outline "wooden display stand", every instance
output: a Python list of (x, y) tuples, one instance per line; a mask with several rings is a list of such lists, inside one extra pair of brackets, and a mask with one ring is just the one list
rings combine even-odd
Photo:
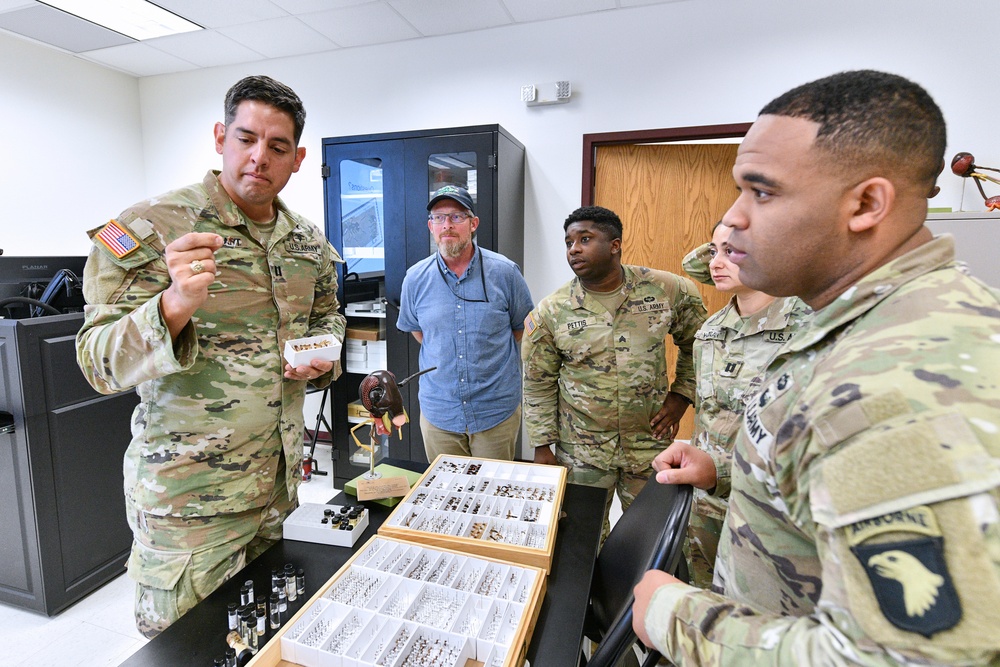
[(379, 530), (378, 534), (542, 568), (550, 572), (567, 473), (564, 467), (495, 460), (440, 455), (432, 464)]
[[(447, 667), (522, 667), (545, 593), (546, 579), (542, 569), (426, 546), (376, 535), (335, 574), (249, 663), (251, 667), (291, 667), (295, 665), (385, 665), (391, 667), (404, 663), (420, 639), (452, 642), (456, 656)], [(430, 592), (455, 597), (450, 614), (435, 622), (420, 615), (422, 597)], [(332, 649), (332, 642), (343, 642), (343, 648)], [(398, 645), (388, 660), (385, 654)]]

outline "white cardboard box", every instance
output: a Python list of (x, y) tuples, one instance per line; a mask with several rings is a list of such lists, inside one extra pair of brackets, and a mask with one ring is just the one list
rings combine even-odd
[(342, 345), (331, 333), (323, 335), (290, 340), (286, 342), (284, 349), (284, 357), (292, 367), (307, 365), (314, 359), (321, 359), (331, 361), (339, 361)]

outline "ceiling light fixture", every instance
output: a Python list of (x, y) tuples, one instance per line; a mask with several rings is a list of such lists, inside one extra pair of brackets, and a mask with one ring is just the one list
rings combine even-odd
[(38, 0), (43, 4), (53, 7), (137, 40), (144, 40), (168, 35), (201, 30), (200, 26), (145, 0)]

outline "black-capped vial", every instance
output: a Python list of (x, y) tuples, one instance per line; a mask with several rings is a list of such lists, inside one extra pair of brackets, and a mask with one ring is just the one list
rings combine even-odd
[(225, 661), (226, 667), (237, 667), (236, 663), (237, 657), (235, 649), (231, 648), (226, 649)]
[(226, 661), (224, 657), (219, 657), (213, 660), (213, 667), (225, 667), (226, 663)]
[(273, 567), (271, 574), (271, 588), (272, 592), (277, 592), (277, 579), (281, 574), (281, 570), (277, 567)]
[(278, 591), (278, 600), (279, 610), (283, 613), (287, 611), (287, 598), (286, 593), (284, 587), (280, 587)]
[(247, 604), (252, 604), (254, 599), (254, 584), (252, 580), (246, 580), (244, 585), (247, 589), (249, 593), (249, 598)]
[(228, 623), (228, 630), (238, 630), (238, 614), (237, 610), (238, 606), (236, 603), (230, 603), (227, 605)]
[(265, 595), (258, 595), (256, 598), (256, 611), (260, 614), (267, 615), (267, 599)]
[(256, 612), (256, 630), (258, 635), (262, 637), (266, 633), (267, 629), (266, 627), (267, 623), (266, 613), (259, 608)]
[(305, 595), (305, 573), (303, 568), (298, 568), (296, 572), (296, 591), (298, 595)]
[(279, 597), (277, 593), (273, 593), (270, 597), (270, 612), (269, 616), (271, 629), (279, 629), (281, 622), (281, 617), (279, 603)]
[(297, 593), (295, 583), (295, 567), (291, 564), (287, 564), (284, 569), (284, 574), (286, 582), (286, 596), (289, 602), (294, 602), (297, 598)]
[(248, 604), (252, 601), (248, 587), (244, 583), (240, 590), (240, 605), (244, 606)]

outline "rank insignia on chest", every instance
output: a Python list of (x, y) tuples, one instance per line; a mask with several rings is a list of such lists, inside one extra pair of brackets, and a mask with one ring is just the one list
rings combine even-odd
[(718, 374), (722, 377), (737, 377), (745, 362), (742, 361), (727, 361)]
[(138, 240), (124, 228), (118, 224), (116, 220), (111, 220), (93, 237), (98, 241), (113, 254), (116, 258), (121, 259), (127, 256), (136, 250), (140, 245)]
[[(949, 573), (944, 555), (943, 539), (933, 513), (929, 507), (921, 506), (856, 523), (847, 527), (847, 535), (852, 551), (863, 567), (882, 612), (887, 620), (900, 629), (927, 637), (955, 626), (962, 617), (961, 604)], [(891, 541), (869, 539), (877, 535), (899, 538)]]

